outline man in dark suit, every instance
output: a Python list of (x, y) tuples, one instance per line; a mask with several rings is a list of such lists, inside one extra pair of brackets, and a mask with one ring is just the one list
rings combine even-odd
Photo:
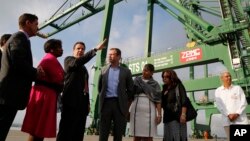
[(127, 68), (119, 64), (121, 57), (121, 51), (117, 48), (110, 48), (108, 58), (110, 64), (103, 68), (100, 75), (98, 88), (99, 94), (99, 104), (100, 126), (100, 132), (99, 141), (108, 141), (108, 137), (109, 135), (112, 122), (113, 120), (113, 129), (114, 141), (122, 141), (122, 137), (125, 132), (126, 124), (126, 119), (128, 115), (129, 106), (133, 96), (132, 93), (133, 87), (133, 83), (131, 71)]
[(32, 14), (25, 13), (19, 17), (19, 29), (21, 30), (13, 34), (7, 42), (5, 47), (3, 51), (1, 68), (0, 75), (0, 141), (4, 141), (6, 139), (8, 132), (18, 110), (23, 110), (27, 105), (32, 84), (36, 77), (42, 75), (42, 69), (37, 69), (33, 67), (32, 58), (31, 47), (29, 37), (35, 36), (38, 30), (38, 17)]
[(91, 50), (84, 55), (85, 48), (85, 44), (82, 42), (78, 42), (74, 44), (73, 51), (73, 56), (69, 56), (65, 58), (64, 62), (65, 76), (65, 81), (64, 90), (62, 96), (62, 110), (60, 123), (59, 127), (59, 131), (57, 137), (57, 141), (83, 141), (84, 134), (86, 122), (86, 119), (90, 109), (88, 85), (88, 73), (86, 68), (84, 65), (89, 61), (96, 55), (96, 51), (103, 49), (105, 44), (106, 40), (102, 41), (95, 49)]

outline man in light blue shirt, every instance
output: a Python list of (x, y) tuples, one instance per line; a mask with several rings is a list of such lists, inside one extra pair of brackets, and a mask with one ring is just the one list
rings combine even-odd
[(106, 98), (118, 97), (117, 90), (118, 85), (119, 81), (119, 75), (120, 71), (119, 67), (110, 67), (109, 69), (108, 84), (106, 96)]
[(111, 48), (109, 51), (109, 62), (110, 64), (102, 68), (101, 74), (99, 78), (99, 83), (98, 87), (99, 95), (99, 104), (100, 126), (100, 132), (99, 141), (108, 141), (108, 137), (110, 133), (111, 125), (113, 121), (113, 127), (114, 141), (122, 141), (122, 137), (125, 132), (126, 125), (126, 121), (128, 114), (129, 106), (132, 100), (133, 81), (131, 72), (128, 68), (124, 67), (119, 63), (121, 58), (121, 51), (117, 48)]

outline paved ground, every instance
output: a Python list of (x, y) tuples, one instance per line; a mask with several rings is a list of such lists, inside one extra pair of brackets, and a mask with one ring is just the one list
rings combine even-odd
[[(27, 141), (28, 135), (28, 134), (21, 132), (18, 130), (11, 130), (9, 133), (6, 141)], [(98, 136), (85, 136), (85, 137), (84, 141), (98, 141)], [(122, 140), (125, 141), (132, 141), (134, 140), (130, 137), (126, 137)], [(191, 139), (188, 141), (205, 141), (205, 139)], [(222, 139), (209, 139), (211, 140), (206, 140), (209, 141), (226, 141)], [(50, 138), (52, 139), (45, 139), (45, 141), (55, 141), (55, 138)], [(154, 141), (162, 141), (162, 139), (160, 138), (156, 138), (158, 139), (154, 139)], [(109, 141), (113, 141), (113, 138), (111, 137), (110, 136)]]
[[(28, 134), (18, 131), (14, 130), (11, 130), (9, 133), (6, 141), (27, 141), (28, 135)], [(85, 137), (84, 141), (98, 141), (98, 136), (85, 136)], [(133, 141), (132, 138), (124, 138), (124, 141)], [(51, 138), (49, 139), (45, 139), (45, 141), (55, 141), (55, 138)], [(162, 139), (156, 139), (153, 141), (162, 141)], [(111, 137), (109, 137), (109, 141), (112, 141), (113, 138)]]

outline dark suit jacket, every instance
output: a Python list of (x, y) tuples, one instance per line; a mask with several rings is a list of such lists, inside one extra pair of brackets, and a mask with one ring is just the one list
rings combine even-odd
[(1, 62), (2, 54), (2, 50), (0, 50), (0, 71), (1, 69)]
[[(86, 63), (92, 59), (96, 54), (94, 50), (92, 50), (88, 52), (83, 56), (79, 58), (78, 59), (72, 56), (70, 56), (66, 57), (64, 61), (65, 77), (65, 83), (63, 92), (62, 97), (62, 102), (64, 106), (68, 106), (74, 108), (78, 108), (83, 109), (83, 107), (87, 108), (86, 104), (87, 106), (86, 102), (89, 102), (89, 95), (84, 95), (83, 91), (84, 93), (85, 80), (87, 80), (88, 74), (87, 70), (84, 65)], [(85, 108), (84, 112), (86, 110)]]
[[(121, 111), (124, 116), (127, 116), (128, 108), (128, 102), (131, 101), (132, 101), (133, 95), (132, 93), (133, 89), (133, 81), (131, 72), (129, 69), (122, 66), (119, 66), (120, 70), (119, 77), (118, 91), (118, 95), (119, 107)], [(106, 65), (102, 70), (99, 79), (98, 89), (99, 93), (99, 112), (103, 111), (102, 110), (102, 109), (106, 95), (108, 80), (109, 71), (110, 65)]]
[(24, 33), (19, 31), (11, 36), (11, 37), (6, 44), (6, 48), (4, 48), (2, 56), (2, 61), (0, 75), (0, 104), (3, 104), (11, 106), (18, 109), (24, 109), (27, 105), (32, 84), (32, 82), (36, 77), (37, 71), (33, 66), (31, 48), (30, 42), (29, 40)]

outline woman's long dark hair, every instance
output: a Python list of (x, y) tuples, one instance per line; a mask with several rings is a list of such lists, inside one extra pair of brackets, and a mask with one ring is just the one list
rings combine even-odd
[(167, 73), (171, 82), (169, 86), (168, 87), (168, 88), (172, 88), (176, 87), (176, 85), (181, 83), (181, 82), (177, 75), (175, 71), (171, 69), (167, 69), (163, 71), (162, 74), (162, 79), (165, 72), (166, 73)]

